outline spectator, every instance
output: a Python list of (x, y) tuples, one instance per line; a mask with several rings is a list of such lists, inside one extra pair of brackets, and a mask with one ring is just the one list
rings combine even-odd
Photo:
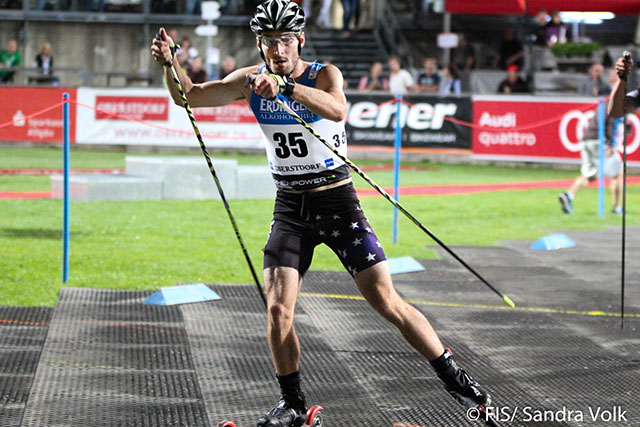
[[(13, 67), (19, 67), (22, 63), (21, 55), (17, 47), (17, 41), (14, 39), (12, 39), (7, 42), (7, 50), (0, 50), (0, 67), (4, 67), (8, 68)], [(14, 71), (6, 70), (4, 71), (0, 71), (0, 82), (13, 82)]]
[(540, 9), (537, 13), (534, 18), (531, 32), (530, 36), (530, 40), (534, 45), (541, 46), (547, 46), (546, 35), (547, 29), (547, 25), (549, 18), (547, 11), (544, 9)]
[(582, 83), (579, 90), (579, 94), (590, 96), (600, 96), (609, 94), (611, 91), (611, 87), (603, 80), (604, 72), (603, 64), (595, 63), (589, 68), (588, 75)]
[(51, 53), (51, 44), (48, 42), (43, 42), (41, 46), (39, 53), (35, 59), (36, 66), (41, 74), (44, 76), (48, 76), (50, 81), (54, 86), (58, 86), (59, 82), (59, 79), (53, 75), (53, 57)]
[(551, 20), (547, 23), (546, 27), (545, 38), (546, 43), (549, 47), (557, 43), (565, 43), (570, 40), (570, 36), (567, 25), (563, 23), (559, 10), (555, 10), (551, 12)]
[(507, 77), (502, 81), (497, 89), (498, 93), (506, 94), (517, 93), (528, 93), (529, 89), (527, 83), (520, 77), (518, 68), (516, 65), (512, 65), (507, 68)]
[(452, 53), (453, 63), (457, 69), (463, 71), (468, 72), (475, 68), (476, 64), (475, 56), (475, 52), (473, 46), (469, 44), (465, 35), (461, 33), (458, 36), (458, 46), (454, 49)]
[[(559, 194), (558, 198), (563, 212), (569, 214), (573, 213), (573, 201), (579, 191), (597, 178), (599, 170), (599, 121), (596, 113), (588, 123), (580, 143), (581, 162), (580, 174), (566, 191)], [(605, 166), (602, 172), (611, 180), (611, 188), (613, 204), (611, 213), (622, 214), (621, 198), (623, 185), (622, 162), (618, 153), (615, 149), (615, 140), (614, 129), (615, 119), (612, 115), (608, 115), (605, 120), (604, 127), (605, 141)]]
[(219, 79), (221, 80), (223, 79), (229, 74), (236, 69), (236, 63), (235, 59), (231, 56), (226, 56), (223, 60), (221, 64), (219, 75)]
[(439, 91), (440, 83), (441, 78), (438, 72), (436, 60), (433, 58), (425, 58), (423, 62), (424, 67), (424, 71), (417, 77), (416, 91), (423, 93), (436, 93)]
[(356, 16), (357, 10), (359, 6), (359, 0), (342, 0), (343, 10), (344, 8), (343, 17), (343, 22), (342, 37), (349, 37), (350, 33), (349, 26), (352, 19)]
[(494, 62), (494, 66), (498, 64), (501, 69), (505, 69), (510, 65), (517, 65), (520, 69), (524, 62), (523, 58), (524, 52), (523, 46), (520, 41), (516, 39), (513, 28), (506, 28), (503, 33), (503, 37), (499, 49), (498, 56)]
[(389, 58), (388, 63), (390, 70), (389, 89), (392, 94), (404, 94), (414, 90), (413, 86), (414, 84), (413, 78), (409, 72), (402, 68), (400, 60), (397, 56), (394, 55)]
[(201, 14), (201, 0), (186, 0), (184, 13), (188, 15), (196, 15), (200, 16)]
[(322, 0), (320, 8), (316, 22), (316, 24), (319, 28), (328, 29), (332, 27), (331, 22), (331, 12), (332, 0)]
[(189, 77), (193, 83), (205, 83), (208, 79), (207, 73), (203, 66), (203, 62), (202, 57), (196, 56), (193, 60), (191, 66), (187, 69), (187, 73)]
[(449, 64), (443, 67), (442, 72), (442, 79), (440, 85), (440, 95), (450, 95), (452, 94), (457, 96), (461, 94), (461, 80), (458, 75), (457, 71), (453, 65)]
[(383, 66), (381, 62), (374, 62), (371, 66), (368, 74), (362, 77), (360, 81), (358, 86), (358, 90), (363, 91), (367, 91), (382, 90), (387, 91), (389, 88), (389, 83), (387, 78), (383, 76)]
[(184, 36), (180, 44), (180, 48), (177, 52), (178, 55), (183, 52), (187, 52), (187, 62), (190, 64), (194, 57), (199, 56), (198, 50), (193, 47), (189, 38)]

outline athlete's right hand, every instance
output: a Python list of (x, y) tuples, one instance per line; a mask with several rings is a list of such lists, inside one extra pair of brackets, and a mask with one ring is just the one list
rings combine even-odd
[(619, 57), (616, 63), (616, 72), (618, 76), (623, 76), (627, 77), (630, 73), (633, 66), (633, 61), (631, 58), (627, 61), (624, 60), (624, 57)]
[(169, 37), (164, 28), (160, 28), (159, 33), (160, 39), (154, 37), (151, 47), (152, 56), (157, 62), (163, 65), (167, 63), (172, 63), (173, 57), (170, 46), (174, 46), (174, 42), (170, 36)]
[(262, 73), (260, 74), (251, 74), (247, 76), (247, 80), (249, 83), (249, 87), (258, 95), (264, 98), (269, 99), (274, 99), (279, 92), (279, 88), (278, 84), (274, 78), (267, 73)]

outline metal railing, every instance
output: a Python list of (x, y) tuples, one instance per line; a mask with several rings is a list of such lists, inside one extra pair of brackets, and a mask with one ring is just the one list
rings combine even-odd
[(68, 87), (79, 86), (126, 87), (130, 87), (135, 85), (142, 86), (152, 86), (154, 82), (151, 73), (112, 71), (99, 71), (101, 72), (90, 71), (82, 67), (57, 67), (53, 69), (51, 73), (45, 74), (41, 69), (33, 67), (0, 67), (0, 73), (8, 72), (13, 73), (11, 80), (1, 84), (8, 85), (31, 86), (64, 86)]

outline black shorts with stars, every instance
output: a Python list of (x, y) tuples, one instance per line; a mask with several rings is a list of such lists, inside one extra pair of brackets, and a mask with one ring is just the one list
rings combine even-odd
[(302, 277), (310, 266), (315, 246), (324, 243), (333, 250), (349, 273), (354, 276), (361, 271), (387, 259), (378, 239), (369, 224), (362, 210), (352, 182), (341, 186), (320, 192), (296, 194), (278, 191), (275, 202), (273, 219), (267, 243), (264, 248), (264, 268), (282, 266), (296, 268)]

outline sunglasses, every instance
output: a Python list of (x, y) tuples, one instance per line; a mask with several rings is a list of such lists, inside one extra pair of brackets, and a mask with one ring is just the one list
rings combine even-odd
[(275, 48), (279, 42), (284, 46), (288, 46), (292, 45), (294, 41), (298, 38), (298, 34), (292, 33), (290, 34), (285, 34), (276, 36), (274, 35), (263, 35), (258, 37), (259, 41), (263, 44), (269, 48)]

